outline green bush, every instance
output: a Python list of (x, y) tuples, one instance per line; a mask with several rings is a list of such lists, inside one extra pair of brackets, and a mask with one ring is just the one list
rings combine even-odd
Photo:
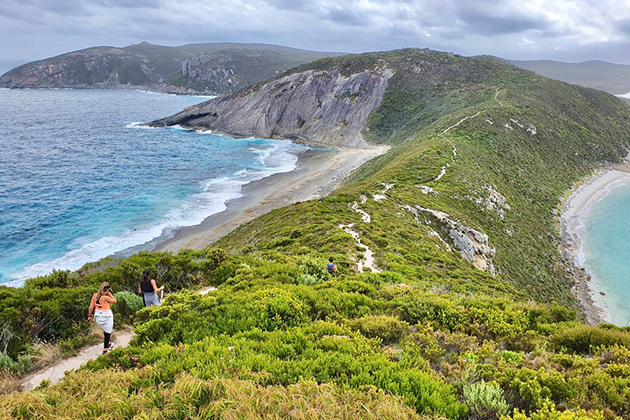
[(458, 308), (452, 301), (438, 296), (430, 295), (423, 295), (410, 298), (405, 298), (402, 303), (402, 318), (406, 321), (413, 325), (420, 322), (434, 321), (439, 325), (447, 327), (452, 330), (458, 329), (461, 325), (463, 318), (462, 310)]
[(477, 419), (492, 420), (506, 414), (508, 410), (508, 405), (504, 397), (502, 389), (495, 383), (490, 383), (482, 381), (471, 384), (464, 385), (463, 390), (463, 394), (465, 402), (469, 409), (471, 419)]
[(521, 355), (515, 352), (514, 352), (506, 350), (501, 353), (501, 354), (503, 361), (504, 361), (509, 364), (518, 364), (522, 359)]
[(114, 306), (115, 310), (123, 316), (127, 318), (131, 318), (138, 311), (144, 307), (144, 303), (142, 297), (138, 296), (137, 294), (125, 291), (121, 291), (113, 294), (117, 301), (116, 305)]
[(6, 371), (14, 373), (18, 371), (19, 369), (19, 363), (15, 360), (6, 354), (0, 353), (0, 371)]
[(547, 402), (544, 407), (528, 416), (520, 410), (515, 409), (513, 417), (502, 417), (502, 420), (511, 420), (509, 419), (518, 420), (604, 420), (604, 414), (600, 411), (587, 411), (583, 410), (569, 411), (558, 411), (552, 403)]
[(610, 329), (587, 325), (582, 325), (571, 328), (556, 331), (551, 338), (551, 343), (558, 349), (564, 349), (573, 352), (583, 354), (587, 354), (592, 352), (601, 346), (609, 347), (617, 345), (626, 347), (630, 347), (630, 333), (616, 329)]
[(347, 325), (351, 327), (352, 329), (360, 331), (363, 335), (369, 338), (377, 338), (381, 339), (383, 343), (389, 343), (398, 342), (406, 332), (409, 326), (406, 322), (402, 321), (395, 317), (383, 315), (369, 316), (347, 321)]

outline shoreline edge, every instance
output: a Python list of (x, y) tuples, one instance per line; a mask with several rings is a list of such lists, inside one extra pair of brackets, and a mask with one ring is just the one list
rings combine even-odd
[(608, 195), (609, 192), (617, 187), (630, 183), (630, 163), (627, 156), (623, 164), (615, 165), (598, 171), (579, 182), (570, 190), (560, 206), (559, 223), (559, 229), (561, 240), (560, 249), (564, 257), (570, 265), (575, 283), (573, 287), (573, 292), (582, 306), (587, 322), (594, 325), (604, 322), (613, 323), (612, 317), (605, 303), (601, 298), (599, 291), (594, 289), (593, 277), (583, 265), (584, 224), (590, 212), (595, 204)]

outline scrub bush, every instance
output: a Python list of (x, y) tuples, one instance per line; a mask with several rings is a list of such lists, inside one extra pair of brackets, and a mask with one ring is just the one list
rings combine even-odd
[(573, 352), (583, 354), (589, 354), (601, 346), (608, 347), (616, 345), (630, 347), (630, 333), (616, 329), (606, 329), (598, 326), (580, 325), (575, 327), (561, 330), (554, 333), (551, 339), (551, 343), (558, 349), (564, 349)]
[(492, 420), (506, 414), (508, 410), (508, 405), (503, 395), (503, 391), (498, 384), (485, 382), (483, 380), (469, 385), (464, 385), (463, 390), (463, 394), (466, 404), (470, 410), (470, 414), (469, 418), (476, 419)]

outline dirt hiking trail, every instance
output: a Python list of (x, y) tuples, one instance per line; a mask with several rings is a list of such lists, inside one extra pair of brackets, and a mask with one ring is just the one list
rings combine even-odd
[[(84, 348), (75, 356), (61, 360), (54, 364), (38, 371), (33, 372), (25, 377), (21, 382), (21, 391), (29, 391), (37, 387), (43, 380), (47, 380), (54, 384), (65, 376), (65, 372), (77, 369), (82, 366), (87, 362), (95, 359), (102, 354), (103, 349), (103, 345), (100, 341), (98, 344)], [(118, 330), (114, 330), (111, 340), (114, 344), (115, 348), (126, 347), (135, 336), (133, 330), (129, 328)], [(209, 292), (217, 290), (215, 287), (207, 287), (196, 292), (204, 296)]]

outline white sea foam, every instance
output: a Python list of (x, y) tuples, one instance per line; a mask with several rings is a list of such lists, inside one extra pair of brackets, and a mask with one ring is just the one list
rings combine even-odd
[(291, 142), (282, 142), (263, 149), (253, 149), (263, 167), (258, 170), (246, 169), (237, 171), (230, 177), (219, 177), (200, 182), (201, 192), (192, 196), (176, 208), (170, 211), (159, 221), (127, 231), (119, 235), (108, 236), (89, 242), (69, 251), (62, 257), (34, 264), (10, 276), (15, 280), (2, 284), (14, 287), (20, 287), (26, 279), (50, 273), (53, 269), (76, 270), (88, 262), (96, 261), (119, 252), (151, 242), (159, 238), (165, 238), (172, 235), (174, 231), (182, 227), (198, 225), (209, 216), (226, 210), (228, 202), (243, 196), (242, 187), (252, 182), (280, 173), (290, 172), (296, 168), (298, 157), (290, 152)]
[(152, 129), (164, 128), (162, 127), (155, 127), (147, 125), (146, 126), (146, 122), (132, 122), (128, 124), (127, 123), (126, 128), (131, 128), (148, 129)]

